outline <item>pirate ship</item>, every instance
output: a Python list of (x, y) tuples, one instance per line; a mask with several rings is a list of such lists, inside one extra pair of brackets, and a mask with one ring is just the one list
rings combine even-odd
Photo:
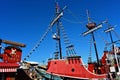
[[(119, 73), (119, 58), (118, 56), (120, 55), (119, 48), (117, 48), (116, 49), (115, 44), (117, 41), (113, 41), (111, 32), (113, 29), (113, 27), (109, 26), (107, 30), (105, 30), (105, 32), (110, 34), (111, 44), (108, 45), (111, 45), (112, 43), (112, 49), (108, 50), (104, 50), (103, 55), (101, 59), (99, 59), (98, 54), (97, 45), (96, 47), (96, 42), (94, 34), (94, 31), (99, 30), (97, 29), (102, 28), (102, 24), (107, 23), (108, 23), (107, 21), (103, 21), (103, 22), (97, 25), (96, 23), (90, 21), (90, 19), (88, 11), (87, 12), (88, 19), (88, 23), (86, 26), (88, 30), (89, 31), (84, 32), (83, 35), (84, 36), (88, 35), (86, 34), (91, 34), (94, 44), (95, 54), (96, 52), (96, 57), (97, 61), (92, 62), (90, 59), (87, 66), (83, 64), (81, 56), (78, 56), (75, 51), (74, 49), (74, 45), (72, 45), (69, 41), (64, 29), (64, 28), (60, 19), (63, 15), (63, 13), (66, 8), (66, 5), (60, 12), (58, 5), (58, 3), (56, 3), (56, 14), (55, 18), (51, 21), (50, 25), (49, 25), (47, 30), (40, 40), (38, 44), (32, 49), (32, 53), (37, 48), (47, 35), (48, 33), (55, 24), (57, 25), (56, 29), (56, 33), (53, 35), (53, 39), (56, 41), (57, 45), (57, 49), (54, 53), (55, 57), (48, 60), (48, 63), (46, 67), (41, 66), (37, 67), (35, 67), (35, 69), (38, 74), (46, 79), (52, 79), (57, 80), (55, 79), (64, 80), (80, 80), (97, 79), (104, 79), (110, 77), (112, 76), (108, 74), (111, 73), (113, 78), (115, 78), (115, 74)], [(64, 38), (64, 42), (66, 45), (66, 51), (67, 57), (63, 57), (62, 55), (61, 40), (61, 29), (62, 31), (62, 37)], [(26, 59), (27, 58), (23, 59), (26, 60)], [(29, 58), (29, 55), (28, 56)]]
[[(119, 48), (115, 46), (115, 43), (119, 41), (113, 41), (112, 35), (111, 32), (113, 29), (113, 27), (110, 27), (106, 30), (104, 31), (110, 34), (111, 44), (106, 44), (108, 45), (112, 45), (112, 49), (108, 51), (109, 50), (105, 50), (101, 59), (99, 59), (98, 54), (97, 46), (96, 45), (96, 41), (94, 35), (94, 31), (95, 31), (103, 26), (101, 25), (107, 22), (105, 21), (98, 25), (95, 23), (90, 21), (90, 18), (88, 13), (87, 11), (88, 19), (88, 23), (86, 26), (88, 30), (89, 31), (84, 32), (83, 35), (84, 36), (88, 34), (91, 34), (93, 39), (96, 56), (97, 61), (93, 62), (90, 60), (88, 63), (87, 67), (83, 64), (82, 59), (82, 57), (77, 55), (74, 49), (74, 45), (72, 45), (69, 41), (64, 29), (64, 28), (60, 19), (63, 15), (63, 13), (66, 8), (66, 5), (60, 12), (59, 10), (57, 2), (56, 5), (56, 15), (55, 17), (50, 24), (47, 30), (40, 40), (38, 44), (32, 49), (32, 53), (37, 48), (46, 36), (52, 27), (57, 23), (56, 32), (53, 36), (53, 38), (56, 42), (58, 47), (57, 51), (54, 52), (55, 57), (48, 60), (48, 63), (46, 67), (40, 66), (38, 66), (38, 64), (33, 64), (32, 62), (31, 66), (33, 66), (36, 73), (40, 76), (44, 77), (45, 79), (58, 80), (80, 80), (99, 79), (103, 79), (108, 78), (108, 73), (118, 73), (119, 75), (119, 61), (120, 57), (117, 56), (120, 56)], [(0, 79), (3, 80), (12, 80), (10, 79), (17, 80), (32, 80), (29, 75), (29, 69), (31, 68), (26, 69), (21, 67), (22, 68), (18, 68), (21, 66), (18, 64), (21, 60), (22, 49), (21, 51), (20, 47), (25, 47), (25, 45), (23, 44), (18, 43), (9, 41), (7, 40), (0, 40), (0, 44), (3, 43), (8, 44), (12, 44), (12, 46), (9, 46), (5, 47), (3, 54), (0, 54), (0, 58), (2, 59), (2, 62), (0, 62)], [(66, 49), (67, 57), (63, 57), (62, 53), (61, 42), (61, 34), (60, 30), (62, 30), (64, 41), (66, 45)], [(29, 62), (24, 61), (27, 59), (25, 57), (24, 60), (22, 63), (22, 65)], [(26, 56), (29, 57), (29, 56), (30, 55)], [(17, 77), (16, 75), (17, 72)], [(37, 65), (37, 67), (35, 66)], [(31, 55), (31, 52), (30, 53)], [(27, 76), (29, 77), (26, 77)]]

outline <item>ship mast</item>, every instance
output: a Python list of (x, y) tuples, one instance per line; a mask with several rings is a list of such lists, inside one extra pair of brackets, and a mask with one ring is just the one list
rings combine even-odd
[(97, 67), (98, 73), (100, 73), (99, 70), (99, 66), (100, 66), (98, 53), (97, 48), (96, 42), (94, 34), (94, 31), (102, 27), (102, 24), (106, 22), (107, 21), (103, 21), (101, 24), (97, 25), (95, 24), (97, 23), (91, 22), (88, 10), (87, 11), (88, 24), (86, 26), (88, 29), (88, 31), (84, 32), (83, 35), (84, 36), (88, 34), (91, 34), (92, 36), (93, 41), (94, 43), (94, 47), (96, 55), (97, 63)]
[(111, 31), (115, 29), (112, 27), (110, 27), (110, 26), (107, 21), (108, 29), (104, 31), (107, 33), (109, 33), (110, 39), (112, 44), (112, 48), (114, 51), (114, 45), (115, 41), (114, 43)]
[[(96, 41), (94, 36), (94, 32), (91, 32), (92, 37), (93, 39), (95, 51), (97, 60), (98, 67), (100, 65), (99, 62), (98, 51), (97, 50)], [(88, 21), (87, 28), (90, 30), (96, 27), (96, 23), (92, 23), (90, 20), (90, 18), (88, 10), (87, 9), (87, 13)]]
[[(59, 24), (60, 26), (59, 18), (56, 23), (57, 23), (57, 36), (59, 37), (58, 41), (59, 47), (60, 59), (62, 59), (62, 52), (61, 45), (60, 32), (60, 28)], [(59, 9), (58, 2), (56, 2), (56, 17), (59, 13)]]
[[(63, 12), (66, 7), (66, 6), (60, 11), (59, 9), (58, 2), (55, 2), (56, 9), (55, 7), (56, 13), (55, 18), (53, 20), (50, 25), (53, 26), (56, 22), (56, 32), (53, 36), (53, 40), (54, 38), (57, 42), (56, 46), (57, 45), (58, 45), (59, 51), (56, 53), (54, 54), (57, 56), (59, 52), (59, 56), (61, 60), (62, 58), (62, 53), (61, 42), (60, 35), (61, 37), (60, 32), (60, 19), (63, 14)], [(57, 50), (58, 50), (58, 49), (57, 48)]]
[(117, 64), (118, 72), (120, 72), (120, 68), (119, 63), (117, 56), (116, 52), (117, 54), (117, 52), (115, 48), (115, 43), (119, 41), (120, 41), (120, 40), (114, 41), (113, 40), (112, 33), (110, 32), (114, 30), (114, 27), (111, 27), (108, 23), (107, 21), (108, 29), (104, 31), (107, 33), (109, 33), (110, 38), (112, 46), (112, 47), (114, 54), (115, 59)]

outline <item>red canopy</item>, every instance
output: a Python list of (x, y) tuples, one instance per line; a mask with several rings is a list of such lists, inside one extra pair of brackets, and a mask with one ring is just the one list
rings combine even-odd
[(16, 72), (18, 67), (19, 67), (19, 64), (15, 63), (8, 63), (0, 62), (0, 72)]

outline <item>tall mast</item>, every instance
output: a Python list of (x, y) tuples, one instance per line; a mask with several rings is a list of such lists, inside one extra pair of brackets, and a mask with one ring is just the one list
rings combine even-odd
[(118, 57), (117, 58), (118, 48), (116, 51), (115, 47), (115, 43), (119, 41), (120, 41), (120, 40), (114, 41), (113, 40), (112, 34), (111, 31), (115, 30), (113, 29), (115, 28), (110, 26), (112, 25), (108, 24), (108, 21), (107, 23), (108, 29), (104, 31), (107, 33), (109, 33), (110, 38), (112, 46), (113, 52), (114, 52), (114, 56), (116, 61), (116, 63), (112, 63), (114, 64), (112, 65), (117, 64), (118, 72), (120, 72), (120, 69)]
[(115, 29), (112, 27), (110, 27), (109, 23), (108, 25), (108, 21), (107, 23), (108, 29), (104, 31), (107, 33), (109, 33), (110, 39), (112, 44), (112, 48), (114, 51), (114, 43), (111, 31)]
[[(60, 32), (60, 27), (59, 18), (56, 23), (57, 23), (57, 36), (59, 37), (58, 42), (59, 47), (60, 59), (62, 59), (62, 52), (61, 45)], [(56, 9), (56, 18), (59, 13), (59, 9), (58, 2), (55, 3)]]
[[(96, 23), (92, 23), (90, 20), (90, 18), (88, 10), (87, 11), (88, 23), (86, 27), (90, 30), (96, 27)], [(94, 43), (94, 47), (96, 55), (97, 61), (98, 67), (99, 65), (99, 60), (97, 48), (96, 43), (95, 37), (94, 36), (94, 32), (91, 32)]]
[(62, 59), (62, 52), (61, 45), (60, 32), (60, 19), (63, 15), (63, 11), (65, 10), (67, 6), (63, 6), (65, 7), (61, 10), (59, 10), (59, 7), (57, 2), (55, 2), (55, 6), (57, 6), (55, 8), (56, 12), (56, 16), (55, 17), (50, 24), (50, 28), (51, 27), (55, 24), (57, 24), (56, 31), (55, 35), (53, 35), (53, 39), (55, 39), (58, 43), (59, 51), (57, 53), (59, 52), (60, 54), (60, 59)]
[(83, 33), (84, 36), (90, 33), (92, 36), (94, 43), (94, 47), (96, 55), (97, 63), (97, 67), (98, 73), (100, 73), (99, 70), (99, 66), (100, 66), (98, 54), (96, 42), (94, 34), (94, 31), (102, 27), (102, 24), (106, 22), (104, 20), (101, 24), (97, 25), (96, 24), (96, 23), (90, 21), (90, 18), (88, 10), (87, 10), (88, 24), (86, 26), (88, 29), (89, 30)]

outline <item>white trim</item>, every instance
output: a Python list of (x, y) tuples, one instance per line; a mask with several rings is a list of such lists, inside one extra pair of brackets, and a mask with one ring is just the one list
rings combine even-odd
[(0, 68), (0, 72), (17, 72), (17, 68)]

